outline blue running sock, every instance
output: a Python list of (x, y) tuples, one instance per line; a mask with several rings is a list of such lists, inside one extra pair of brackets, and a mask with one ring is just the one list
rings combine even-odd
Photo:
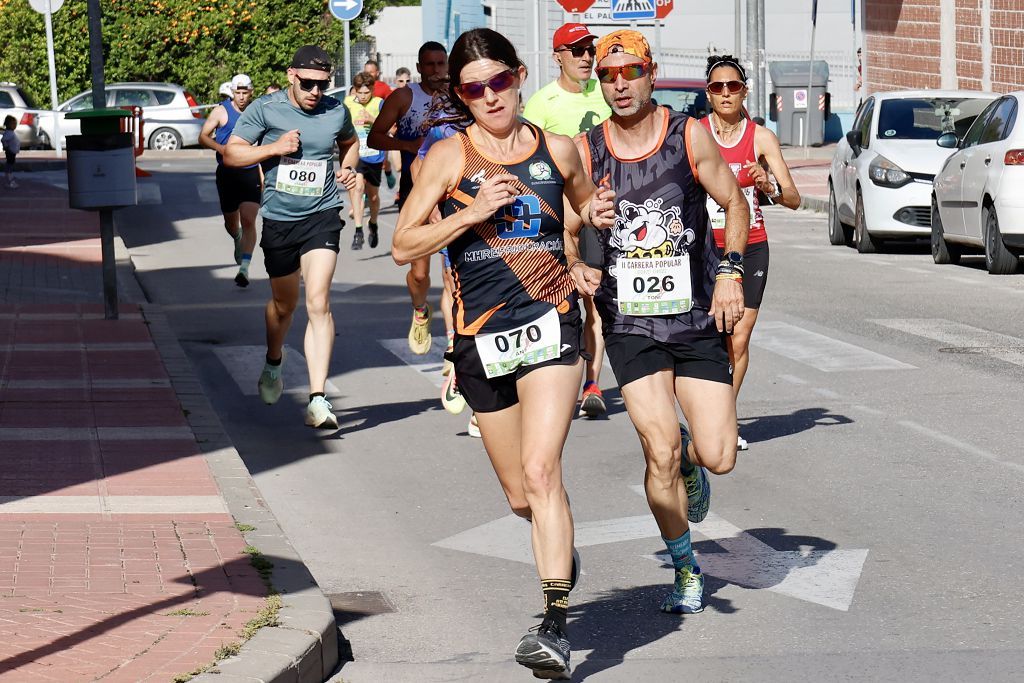
[(692, 551), (690, 532), (688, 529), (683, 535), (673, 540), (663, 539), (672, 558), (674, 568), (678, 570), (688, 565), (693, 567), (695, 573), (699, 573), (699, 569)]
[(584, 391), (590, 387), (591, 386), (596, 386), (596, 382), (591, 380), (587, 380), (584, 385), (583, 388)]
[(252, 253), (242, 253), (242, 260), (240, 266), (240, 272), (247, 275), (250, 264), (252, 257)]

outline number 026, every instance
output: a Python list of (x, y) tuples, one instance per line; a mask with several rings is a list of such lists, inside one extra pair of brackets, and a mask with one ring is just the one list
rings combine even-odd
[(672, 275), (667, 275), (660, 278), (655, 276), (641, 277), (635, 277), (633, 280), (633, 288), (636, 294), (670, 292), (676, 289)]

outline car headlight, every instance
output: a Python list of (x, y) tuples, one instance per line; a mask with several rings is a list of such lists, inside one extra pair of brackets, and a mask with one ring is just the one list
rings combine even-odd
[(912, 177), (902, 169), (892, 162), (879, 154), (870, 164), (868, 171), (869, 177), (872, 182), (879, 186), (893, 188), (901, 187), (913, 181)]

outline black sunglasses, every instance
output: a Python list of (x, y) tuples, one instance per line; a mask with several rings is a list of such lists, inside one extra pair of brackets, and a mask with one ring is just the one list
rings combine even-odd
[(508, 89), (514, 85), (516, 81), (516, 74), (510, 69), (501, 72), (484, 81), (475, 81), (463, 83), (456, 86), (456, 90), (464, 99), (469, 100), (479, 99), (485, 96), (487, 87), (495, 93), (499, 93)]
[(303, 91), (310, 92), (314, 87), (318, 87), (320, 93), (323, 93), (330, 85), (330, 79), (307, 79), (299, 77), (299, 86)]
[(559, 48), (556, 52), (570, 52), (574, 58), (581, 58), (585, 53), (593, 58), (596, 54), (596, 48), (593, 44), (588, 46), (574, 46)]

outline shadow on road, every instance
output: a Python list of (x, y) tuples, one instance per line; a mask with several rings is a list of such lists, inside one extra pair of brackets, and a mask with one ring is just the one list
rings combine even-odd
[(743, 437), (750, 443), (758, 443), (796, 434), (819, 427), (826, 427), (839, 425), (852, 424), (853, 420), (847, 416), (831, 412), (828, 408), (820, 407), (799, 409), (789, 414), (781, 415), (770, 415), (753, 418), (743, 418), (739, 420)]

